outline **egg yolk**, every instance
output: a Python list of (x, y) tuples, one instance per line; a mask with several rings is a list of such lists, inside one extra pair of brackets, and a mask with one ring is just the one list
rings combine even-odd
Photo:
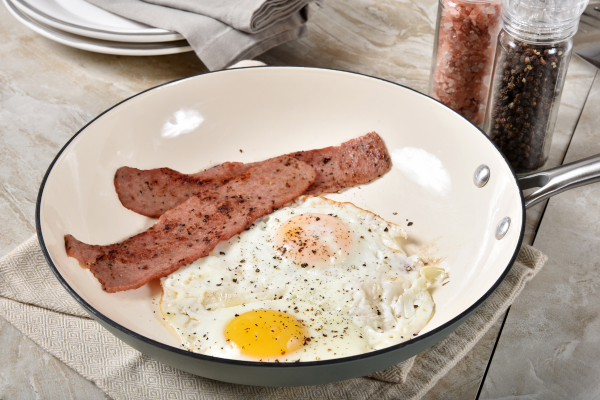
[(289, 259), (305, 267), (325, 262), (333, 264), (339, 259), (349, 255), (353, 242), (350, 230), (345, 223), (333, 216), (315, 213), (306, 213), (291, 218), (282, 224), (276, 233), (274, 242), (276, 247), (285, 259)]
[(284, 312), (272, 310), (255, 310), (247, 312), (235, 317), (225, 328), (225, 336), (227, 341), (235, 344), (242, 354), (255, 357), (270, 357), (281, 356), (297, 350), (303, 346), (305, 340), (304, 327), (296, 318)]

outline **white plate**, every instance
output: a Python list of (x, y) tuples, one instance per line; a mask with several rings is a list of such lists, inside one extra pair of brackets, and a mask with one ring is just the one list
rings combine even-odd
[(127, 19), (104, 10), (83, 0), (13, 0), (12, 3), (23, 13), (39, 22), (57, 29), (81, 36), (103, 40), (138, 43), (149, 42), (163, 42), (183, 40), (183, 36), (178, 33), (153, 27)]
[(187, 41), (183, 40), (172, 42), (146, 43), (125, 43), (108, 41), (78, 36), (43, 24), (30, 18), (22, 13), (14, 6), (10, 0), (3, 0), (6, 7), (17, 20), (35, 32), (49, 39), (68, 46), (80, 49), (99, 53), (119, 55), (142, 56), (149, 56), (171, 54), (188, 52), (193, 50)]
[[(102, 325), (137, 349), (179, 368), (211, 378), (247, 384), (290, 385), (315, 384), (364, 374), (395, 364), (438, 341), (459, 321), (470, 314), (498, 285), (514, 259), (522, 237), (524, 218), (521, 195), (510, 167), (485, 134), (449, 108), (410, 89), (386, 81), (347, 72), (294, 67), (262, 67), (219, 71), (179, 80), (139, 94), (111, 108), (87, 125), (67, 144), (50, 167), (40, 190), (37, 209), (38, 236), (50, 264), (67, 289)], [(334, 200), (351, 202), (407, 229), (411, 242), (445, 258), (449, 265), (450, 283), (433, 291), (437, 311), (425, 329), (414, 340), (354, 358), (320, 361), (314, 370), (301, 363), (279, 368), (256, 362), (234, 362), (181, 350), (177, 336), (163, 320), (157, 305), (162, 290), (157, 282), (129, 291), (107, 294), (90, 272), (65, 254), (64, 235), (68, 233), (89, 244), (112, 244), (145, 230), (156, 221), (123, 208), (114, 190), (114, 173), (122, 165), (144, 169), (167, 167), (189, 174), (224, 161), (254, 162), (290, 152), (336, 145), (371, 131), (379, 132), (392, 156), (393, 167), (388, 173), (368, 184), (326, 196)], [(490, 181), (482, 189), (473, 184), (473, 174), (482, 163), (491, 169)], [(502, 241), (493, 237), (497, 224), (508, 215), (513, 223)], [(182, 128), (178, 135), (166, 134), (174, 126)], [(388, 357), (382, 362), (373, 357)]]

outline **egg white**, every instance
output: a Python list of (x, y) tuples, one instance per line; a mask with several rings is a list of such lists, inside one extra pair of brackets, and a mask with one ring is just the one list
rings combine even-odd
[[(407, 257), (398, 244), (398, 239), (407, 237), (403, 229), (349, 203), (340, 203), (321, 197), (304, 196), (287, 206), (255, 222), (252, 228), (219, 245), (208, 255), (162, 279), (163, 293), (161, 309), (165, 319), (179, 335), (183, 347), (195, 352), (226, 358), (249, 360), (258, 359), (241, 354), (235, 346), (227, 342), (224, 335), (225, 326), (236, 316), (250, 310), (265, 309), (284, 311), (300, 320), (306, 329), (307, 342), (301, 349), (277, 358), (263, 357), (260, 361), (312, 361), (349, 356), (387, 347), (410, 339), (423, 329), (433, 314), (434, 304), (428, 290), (429, 283), (443, 280), (446, 275), (442, 269), (424, 266), (416, 255)], [(343, 222), (350, 230), (352, 247), (350, 251), (331, 258), (331, 262), (306, 263), (287, 257), (274, 243), (280, 226), (294, 216), (308, 213), (330, 215)]]

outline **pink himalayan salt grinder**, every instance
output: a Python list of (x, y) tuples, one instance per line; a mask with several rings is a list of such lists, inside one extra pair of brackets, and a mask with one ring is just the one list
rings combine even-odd
[(430, 95), (456, 111), (476, 125), (481, 126), (484, 120), (492, 70), (498, 35), (501, 28), (502, 14), (501, 0), (488, 1), (484, 0), (440, 0), (439, 3), (429, 90)]

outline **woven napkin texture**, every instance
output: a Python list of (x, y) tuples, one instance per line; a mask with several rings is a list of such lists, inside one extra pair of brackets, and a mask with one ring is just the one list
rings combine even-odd
[(238, 30), (248, 33), (255, 33), (268, 28), (278, 22), (284, 20), (291, 15), (298, 12), (308, 4), (311, 0), (221, 0), (217, 1), (211, 0), (142, 0), (149, 3), (199, 14), (218, 20)]
[(155, 27), (177, 32), (184, 36), (206, 67), (212, 71), (222, 69), (244, 59), (252, 59), (272, 48), (289, 41), (298, 39), (306, 35), (308, 31), (306, 24), (312, 12), (308, 4), (289, 15), (259, 32), (252, 34), (238, 30), (216, 19), (203, 15), (174, 8), (153, 4), (140, 0), (87, 0), (88, 2), (117, 15)]
[(56, 279), (45, 261), (36, 236), (34, 236), (0, 260), (0, 315), (44, 349), (96, 384), (108, 395), (116, 399), (336, 399), (344, 398), (361, 399), (369, 398), (414, 400), (420, 398), (470, 350), (514, 300), (526, 283), (541, 269), (547, 258), (535, 248), (523, 246), (517, 260), (506, 278), (480, 309), (448, 337), (426, 351), (402, 363), (371, 375), (342, 382), (308, 387), (270, 388), (227, 384), (195, 376), (178, 370), (149, 358), (119, 340), (94, 321), (70, 296)]

